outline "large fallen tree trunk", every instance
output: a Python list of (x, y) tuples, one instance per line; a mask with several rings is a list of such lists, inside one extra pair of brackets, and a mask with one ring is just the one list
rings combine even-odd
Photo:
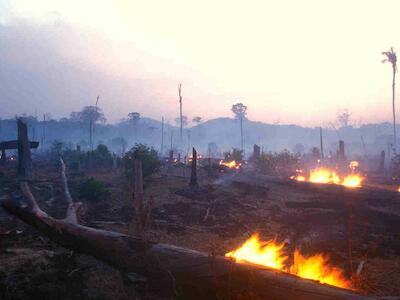
[(22, 182), (21, 188), (26, 197), (26, 202), (21, 203), (11, 197), (2, 203), (3, 207), (13, 215), (36, 228), (52, 240), (67, 248), (90, 255), (122, 271), (133, 272), (144, 275), (152, 282), (157, 282), (158, 287), (167, 291), (171, 291), (187, 299), (251, 299), (314, 300), (367, 300), (372, 298), (360, 295), (347, 290), (325, 285), (271, 269), (254, 265), (237, 263), (225, 257), (212, 256), (196, 251), (165, 244), (155, 243), (119, 233), (92, 228), (80, 225), (72, 215), (76, 212), (76, 206), (71, 201), (69, 193), (66, 187), (65, 168), (63, 167), (62, 179), (66, 197), (69, 204), (67, 218), (60, 220), (54, 219), (39, 208), (27, 184)]

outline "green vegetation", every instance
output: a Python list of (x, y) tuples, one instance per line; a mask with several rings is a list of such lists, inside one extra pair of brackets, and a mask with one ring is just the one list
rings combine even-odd
[(96, 202), (105, 200), (108, 196), (109, 192), (103, 182), (95, 180), (94, 178), (88, 178), (83, 181), (83, 182), (79, 184), (77, 190), (78, 196), (80, 199), (84, 199), (88, 201), (91, 201)]
[(127, 152), (123, 158), (123, 164), (128, 178), (133, 178), (133, 167), (134, 159), (136, 158), (142, 161), (143, 175), (145, 177), (150, 175), (159, 170), (161, 163), (158, 157), (157, 151), (152, 147), (142, 144), (137, 144)]

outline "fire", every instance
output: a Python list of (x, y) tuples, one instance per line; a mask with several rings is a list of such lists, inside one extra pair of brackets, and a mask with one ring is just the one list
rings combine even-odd
[(241, 246), (235, 250), (229, 252), (224, 256), (234, 258), (238, 263), (248, 262), (280, 270), (300, 277), (319, 281), (320, 283), (324, 283), (344, 288), (351, 288), (351, 283), (343, 275), (343, 271), (338, 268), (330, 266), (328, 262), (329, 260), (327, 256), (322, 254), (318, 254), (308, 257), (303, 256), (298, 250), (295, 250), (294, 255), (294, 264), (288, 268), (284, 265), (288, 258), (284, 254), (284, 243), (279, 244), (274, 241), (261, 241), (258, 234), (254, 234)]
[(227, 167), (231, 169), (238, 169), (240, 168), (242, 164), (237, 162), (234, 160), (227, 162), (226, 162), (222, 160), (219, 163), (219, 164)]
[(225, 256), (235, 258), (236, 262), (241, 262), (245, 261), (261, 265), (270, 267), (276, 269), (281, 269), (284, 267), (284, 263), (287, 257), (283, 256), (282, 251), (284, 244), (278, 244), (273, 241), (264, 242), (260, 240), (258, 235), (255, 234), (245, 242), (242, 246), (237, 249), (226, 254)]
[(359, 162), (357, 161), (351, 161), (349, 165), (350, 169), (354, 170), (359, 167)]
[(326, 255), (318, 254), (308, 257), (303, 256), (298, 250), (295, 250), (294, 255), (294, 263), (290, 269), (290, 273), (291, 273), (300, 277), (319, 281), (321, 283), (325, 283), (327, 284), (344, 288), (351, 288), (350, 281), (344, 278), (342, 270), (338, 268), (330, 266), (328, 263), (329, 259)]
[(341, 184), (347, 187), (360, 187), (362, 183), (363, 178), (360, 176), (356, 174), (351, 174), (353, 175), (346, 176)]
[(309, 181), (315, 183), (334, 183), (338, 184), (340, 181), (339, 177), (337, 176), (335, 172), (332, 172), (328, 169), (321, 168), (321, 169), (312, 170), (310, 173), (310, 176)]
[[(364, 177), (358, 174), (354, 173), (346, 176), (342, 178), (333, 171), (327, 168), (319, 168), (310, 171), (310, 175), (308, 179), (309, 182), (315, 183), (336, 184), (341, 185), (352, 188), (355, 187), (361, 187)], [(306, 177), (302, 175), (290, 176), (290, 178), (299, 181), (307, 181)]]
[(305, 181), (306, 179), (304, 176), (300, 175), (299, 175), (294, 178), (294, 179), (298, 181)]

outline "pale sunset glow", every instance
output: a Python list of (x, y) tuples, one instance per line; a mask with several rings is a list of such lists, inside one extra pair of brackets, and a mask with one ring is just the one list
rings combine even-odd
[[(15, 49), (27, 48), (32, 50), (20, 63), (31, 66), (30, 70), (45, 75), (58, 71), (57, 62), (71, 66), (66, 72), (88, 70), (103, 77), (107, 84), (90, 79), (90, 74), (84, 75), (85, 80), (64, 88), (68, 82), (59, 83), (53, 75), (49, 75), (56, 85), (51, 90), (7, 84), (2, 86), (1, 96), (5, 104), (1, 113), (8, 116), (18, 113), (22, 107), (33, 106), (40, 111), (50, 110), (56, 116), (62, 116), (73, 110), (77, 110), (98, 94), (102, 94), (102, 106), (110, 121), (117, 121), (134, 108), (149, 117), (158, 118), (162, 115), (171, 120), (176, 117), (177, 85), (182, 81), (186, 106), (185, 115), (200, 115), (207, 119), (223, 116), (231, 117), (230, 106), (236, 101), (243, 101), (249, 108), (248, 113), (249, 119), (270, 123), (276, 122), (309, 126), (325, 125), (334, 118), (337, 110), (351, 109), (355, 121), (370, 122), (391, 121), (391, 73), (389, 65), (383, 65), (381, 52), (393, 47), (400, 50), (399, 20), (400, 1), (215, 1), (94, 1), (58, 0), (16, 1), (4, 0), (0, 5), (0, 29), (4, 32), (16, 30), (23, 41), (32, 38), (33, 47), (25, 42), (9, 45), (2, 42), (0, 49), (10, 61), (16, 60)], [(44, 65), (47, 57), (54, 59), (50, 67)]]

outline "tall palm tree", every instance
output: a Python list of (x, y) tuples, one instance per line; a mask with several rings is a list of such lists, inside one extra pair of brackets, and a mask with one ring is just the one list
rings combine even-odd
[(240, 123), (240, 127), (241, 143), (241, 150), (244, 151), (243, 131), (243, 119), (246, 118), (247, 110), (247, 106), (242, 103), (237, 103), (233, 105), (232, 106), (231, 111), (232, 111), (237, 119), (239, 119)]
[(385, 59), (381, 62), (385, 63), (387, 62), (391, 63), (392, 67), (392, 101), (393, 119), (393, 123), (394, 141), (393, 146), (395, 153), (396, 151), (397, 146), (396, 125), (395, 102), (395, 80), (397, 69), (397, 58), (396, 51), (395, 53), (393, 47), (391, 47), (389, 51), (383, 52), (382, 53), (385, 57)]

